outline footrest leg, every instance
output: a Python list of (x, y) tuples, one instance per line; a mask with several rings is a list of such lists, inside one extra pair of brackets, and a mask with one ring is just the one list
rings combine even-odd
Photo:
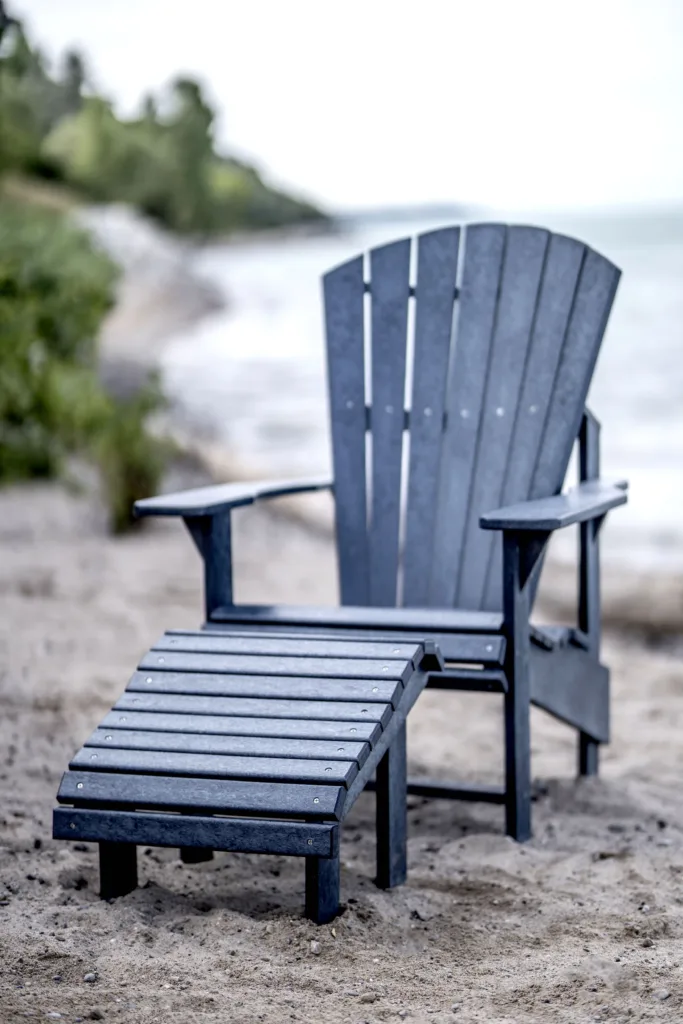
[(181, 861), (186, 864), (194, 864), (201, 863), (213, 860), (213, 852), (210, 848), (196, 847), (181, 847), (179, 852)]
[(109, 899), (123, 896), (135, 889), (138, 883), (137, 872), (137, 848), (135, 844), (115, 842), (99, 842), (100, 894), (102, 899)]
[(406, 727), (404, 723), (377, 767), (376, 780), (376, 828), (377, 874), (376, 883), (378, 887), (388, 889), (403, 883), (407, 875), (407, 772)]
[(578, 762), (579, 776), (597, 776), (599, 768), (599, 744), (584, 733), (579, 733)]
[(333, 857), (306, 857), (306, 878), (305, 911), (306, 917), (318, 924), (323, 924), (329, 922), (337, 915), (339, 908), (340, 876), (340, 861), (338, 855)]

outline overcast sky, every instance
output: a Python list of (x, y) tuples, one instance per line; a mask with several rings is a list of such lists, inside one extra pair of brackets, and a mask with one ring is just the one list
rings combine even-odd
[(253, 159), (274, 179), (336, 208), (434, 201), (465, 201), (511, 207), (595, 205), (683, 200), (683, 0), (374, 0), (6, 0), (10, 11), (26, 17), (32, 33), (50, 55), (75, 44), (87, 53), (99, 86), (125, 110), (132, 110), (145, 90), (156, 88), (182, 70), (202, 77), (220, 114), (219, 140)]

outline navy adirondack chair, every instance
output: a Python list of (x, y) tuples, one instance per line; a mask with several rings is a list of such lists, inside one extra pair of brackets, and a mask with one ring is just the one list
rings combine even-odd
[[(355, 737), (374, 707), (379, 730), (362, 733), (367, 746), (327, 820), (339, 821), (366, 785), (377, 789), (378, 883), (390, 887), (405, 878), (406, 791), (429, 796), (488, 800), (505, 805), (507, 833), (521, 841), (531, 835), (530, 704), (536, 704), (578, 730), (578, 772), (597, 773), (599, 745), (609, 736), (609, 674), (600, 662), (599, 529), (608, 510), (626, 501), (625, 487), (599, 480), (599, 425), (584, 405), (620, 274), (610, 262), (579, 241), (533, 227), (479, 224), (446, 228), (378, 248), (329, 272), (324, 281), (334, 480), (221, 485), (140, 501), (137, 514), (182, 516), (205, 562), (206, 623), (199, 634), (170, 634), (151, 651), (104, 726), (112, 731), (86, 743), (61, 785), (60, 801), (86, 811), (57, 810), (54, 834), (101, 840), (103, 891), (116, 894), (136, 884), (129, 851), (137, 841), (183, 846), (185, 860), (204, 859), (213, 848), (278, 850), (306, 855), (308, 916), (325, 921), (336, 911), (338, 898), (338, 829), (323, 846), (300, 825), (297, 839), (275, 841), (265, 818), (313, 820), (290, 794), (269, 805), (263, 794), (271, 782), (250, 782), (252, 796), (225, 805), (248, 816), (232, 835), (197, 817), (216, 798), (162, 798), (148, 780), (166, 772), (205, 777), (210, 769), (174, 759), (200, 748), (195, 734), (209, 728), (188, 719), (217, 713), (217, 700), (241, 701), (239, 672), (268, 673), (278, 684), (265, 695), (300, 698), (294, 707), (227, 708), (222, 715), (257, 715), (253, 736), (298, 736), (297, 767), (271, 779), (307, 779), (300, 756), (333, 756), (312, 743), (341, 736), (339, 724), (323, 730), (320, 709), (287, 733), (303, 698), (360, 700), (368, 705), (338, 705)], [(239, 505), (323, 487), (334, 488), (341, 607), (237, 606), (232, 599), (230, 511)], [(505, 786), (488, 789), (406, 777), (405, 717), (424, 686), (501, 693), (505, 708)], [(580, 523), (577, 622), (561, 630), (531, 627), (530, 616), (546, 545), (554, 530)], [(143, 777), (133, 814), (120, 811), (126, 791), (114, 776), (96, 779), (103, 792), (94, 801), (85, 767)], [(175, 750), (164, 762), (112, 749), (107, 763), (89, 763), (107, 741), (124, 747)], [(139, 806), (180, 810), (165, 834)], [(259, 745), (244, 748), (251, 771), (227, 765), (222, 778), (254, 777)], [(579, 486), (561, 494), (574, 444), (579, 443)], [(385, 672), (401, 681), (405, 696), (387, 697)], [(314, 656), (307, 669), (289, 665), (288, 656), (297, 651)], [(292, 693), (294, 670), (308, 675), (308, 688)], [(262, 662), (238, 661), (234, 651), (260, 653)], [(195, 715), (183, 715), (192, 700), (210, 701)], [(228, 717), (214, 731), (234, 733), (236, 717)], [(191, 733), (175, 746), (158, 735)], [(161, 697), (133, 697), (147, 687)]]

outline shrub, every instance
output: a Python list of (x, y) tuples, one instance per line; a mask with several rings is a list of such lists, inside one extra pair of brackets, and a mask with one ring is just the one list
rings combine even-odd
[(131, 398), (113, 403), (111, 411), (97, 437), (95, 452), (101, 473), (112, 532), (121, 534), (137, 523), (132, 514), (133, 504), (137, 499), (154, 495), (158, 490), (167, 459), (172, 450), (171, 445), (150, 433), (146, 426), (149, 416), (164, 403), (156, 381), (152, 379), (147, 387)]
[(0, 483), (35, 477), (54, 477), (62, 471), (66, 455), (77, 452), (96, 460), (101, 469), (113, 528), (119, 530), (129, 524), (122, 511), (123, 505), (156, 491), (164, 463), (164, 446), (145, 430), (146, 416), (162, 402), (157, 386), (152, 385), (128, 403), (117, 402), (103, 390), (96, 369), (96, 337), (102, 319), (112, 304), (117, 271), (110, 259), (95, 247), (88, 235), (75, 228), (63, 214), (0, 202)]
[(56, 214), (0, 203), (0, 481), (36, 475), (54, 475), (59, 469), (63, 455), (89, 434), (105, 414), (106, 400), (95, 375), (95, 338), (100, 322), (111, 305), (116, 274), (115, 266), (103, 255), (94, 251), (89, 239)]

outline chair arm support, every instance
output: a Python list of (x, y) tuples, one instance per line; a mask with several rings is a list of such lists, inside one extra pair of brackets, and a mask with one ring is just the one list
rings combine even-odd
[(303, 480), (264, 481), (230, 483), (204, 487), (171, 494), (142, 499), (136, 502), (134, 506), (135, 517), (158, 516), (177, 516), (187, 518), (214, 516), (240, 506), (248, 505), (260, 500), (332, 488), (332, 482), (328, 477)]
[(592, 480), (581, 484), (567, 493), (545, 498), (530, 500), (486, 513), (480, 517), (480, 525), (483, 529), (511, 531), (532, 531), (547, 532), (600, 518), (611, 509), (627, 502), (627, 487), (626, 483), (609, 484), (599, 480)]

